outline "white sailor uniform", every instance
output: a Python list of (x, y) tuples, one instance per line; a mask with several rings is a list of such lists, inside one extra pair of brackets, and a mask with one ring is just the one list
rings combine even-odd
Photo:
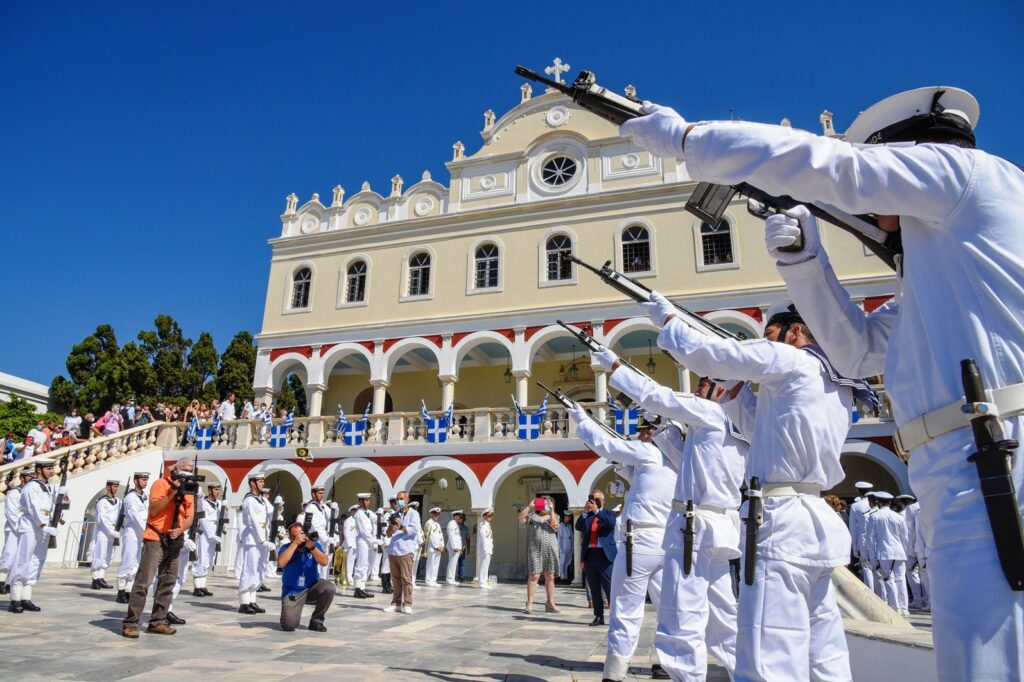
[(195, 589), (203, 589), (206, 585), (206, 577), (212, 569), (220, 540), (216, 535), (219, 516), (224, 503), (220, 500), (212, 500), (207, 497), (203, 497), (200, 502), (200, 508), (205, 514), (199, 522), (199, 530), (198, 537), (193, 539), (197, 547), (196, 553), (197, 559), (191, 567)]
[(477, 531), (476, 573), (479, 587), (483, 589), (489, 589), (493, 587), (490, 583), (490, 566), (491, 560), (494, 550), (494, 541), (491, 523), (486, 520), (481, 518), (478, 524)]
[(444, 536), (440, 524), (432, 518), (428, 518), (423, 527), (425, 538), (425, 547), (427, 554), (424, 585), (429, 586), (438, 586), (437, 577), (441, 559), (445, 546)]
[(870, 541), (874, 548), (874, 554), (878, 567), (878, 573), (884, 589), (884, 598), (890, 607), (902, 614), (907, 612), (906, 577), (906, 554), (907, 528), (904, 518), (888, 507), (879, 507), (873, 516)]
[(0, 553), (0, 583), (6, 583), (15, 559), (17, 551), (17, 533), (18, 523), (22, 514), (20, 503), (22, 491), (22, 485), (8, 490), (5, 497), (4, 506), (5, 523), (4, 528), (4, 543), (2, 553)]
[(18, 522), (18, 541), (16, 553), (9, 578), (11, 601), (31, 601), (33, 588), (40, 578), (47, 554), (49, 537), (57, 534), (57, 529), (50, 526), (51, 516), (55, 506), (57, 491), (54, 487), (34, 477), (22, 487), (23, 491), (20, 500), (22, 514)]
[(463, 546), (459, 524), (452, 518), (448, 523), (446, 527), (447, 544), (446, 542), (448, 561), (446, 568), (446, 582), (450, 585), (457, 585), (457, 569), (458, 559)]
[(240, 511), (239, 556), (236, 561), (239, 583), (238, 590), (240, 606), (256, 602), (256, 592), (261, 584), (261, 565), (266, 566), (268, 553), (276, 548), (269, 535), (270, 525), (275, 508), (262, 496), (250, 492), (244, 497)]
[[(975, 358), (988, 390), (1024, 383), (1024, 202), (1024, 173), (1014, 164), (984, 152), (943, 144), (861, 147), (787, 128), (746, 123), (715, 123), (693, 127), (685, 142), (686, 167), (693, 178), (728, 183), (744, 180), (772, 194), (793, 194), (852, 214), (899, 215), (903, 248), (902, 277), (895, 300), (868, 314), (844, 291), (823, 251), (805, 262), (778, 266), (795, 304), (841, 373), (851, 377), (884, 374), (896, 424), (908, 436), (910, 481), (921, 505), (919, 521), (930, 552), (927, 566), (933, 588), (933, 631), (940, 678), (949, 680), (1018, 678), (1024, 668), (1024, 592), (1012, 591), (1001, 569), (974, 465), (966, 459), (977, 449), (963, 415), (958, 428), (929, 440), (918, 426), (922, 416), (963, 399), (960, 360)], [(1024, 419), (1016, 406), (1001, 420), (1006, 439), (1024, 439)], [(1024, 458), (1016, 456), (1011, 463), (1020, 512), (1024, 512)]]
[(148, 495), (134, 488), (126, 494), (122, 503), (125, 508), (121, 537), (121, 557), (117, 577), (117, 590), (130, 590), (139, 567), (143, 545), (143, 537), (148, 519), (148, 510), (149, 502)]
[(354, 585), (354, 571), (356, 562), (357, 546), (357, 532), (354, 514), (351, 510), (342, 523), (342, 537), (346, 555), (346, 579), (349, 586)]
[(874, 589), (873, 571), (867, 558), (867, 552), (862, 543), (862, 536), (866, 523), (865, 515), (871, 507), (870, 503), (865, 495), (849, 506), (849, 530), (851, 535), (853, 556), (859, 562), (862, 580), (869, 588)]
[(833, 487), (845, 478), (839, 456), (849, 428), (852, 393), (833, 381), (827, 367), (814, 355), (787, 345), (763, 340), (739, 342), (705, 337), (676, 317), (664, 326), (657, 343), (691, 371), (758, 382), (760, 386), (745, 473), (763, 482), (763, 521), (759, 530), (753, 585), (741, 584), (737, 638), (735, 680), (825, 679), (851, 680), (848, 649), (831, 580), (832, 569), (849, 561), (851, 542), (848, 528), (820, 496), (821, 490)]
[(103, 580), (112, 560), (114, 551), (114, 541), (118, 534), (115, 528), (122, 502), (115, 496), (105, 496), (97, 500), (94, 510), (95, 520), (95, 533), (91, 549), (92, 557), (90, 567), (92, 580)]
[(360, 508), (353, 513), (356, 532), (356, 550), (350, 559), (355, 563), (354, 572), (354, 587), (365, 591), (367, 582), (370, 572), (370, 565), (371, 557), (376, 558), (374, 547), (378, 542), (374, 535), (376, 526), (376, 516), (368, 509)]

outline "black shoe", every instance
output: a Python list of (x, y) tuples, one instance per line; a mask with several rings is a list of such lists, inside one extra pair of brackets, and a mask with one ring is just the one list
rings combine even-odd
[(596, 616), (589, 625), (592, 626), (601, 626), (605, 625), (605, 621), (603, 616)]
[(364, 598), (374, 598), (375, 595), (365, 590), (361, 590), (363, 599)]
[(249, 615), (253, 615), (257, 613), (253, 608), (253, 604), (249, 603), (250, 604), (246, 604), (240, 605), (238, 609), (238, 613)]
[(24, 609), (20, 601), (10, 600), (7, 610), (12, 613), (23, 613)]
[(166, 622), (172, 625), (182, 625), (186, 624), (186, 620), (181, 618), (177, 616), (172, 612), (168, 611), (166, 617)]
[(119, 590), (115, 602), (121, 604), (127, 604), (130, 600), (128, 592), (125, 590)]
[(2, 581), (0, 581), (0, 595), (9, 593), (9, 587), (7, 583)]
[(90, 589), (95, 590), (97, 590), (102, 589), (97, 579), (92, 579)]
[(108, 583), (103, 579), (102, 578), (98, 580), (98, 583), (102, 589), (113, 589), (114, 586)]
[(267, 610), (261, 607), (256, 603), (254, 602), (250, 604), (250, 605), (253, 610), (253, 613), (260, 614), (265, 613)]
[(273, 590), (262, 583), (257, 590), (257, 592), (270, 592)]
[(327, 630), (323, 623), (319, 622), (311, 621), (308, 626), (308, 630), (312, 631), (321, 632), (326, 632)]
[(663, 668), (660, 664), (652, 664), (652, 679), (670, 679), (670, 675)]
[(24, 610), (34, 612), (38, 612), (42, 609), (36, 605), (30, 600), (21, 600), (21, 605)]
[(213, 593), (206, 588), (204, 587), (202, 588), (203, 596), (208, 597), (212, 597)]
[(192, 593), (194, 597), (202, 597), (206, 596), (205, 592), (200, 588), (195, 588)]

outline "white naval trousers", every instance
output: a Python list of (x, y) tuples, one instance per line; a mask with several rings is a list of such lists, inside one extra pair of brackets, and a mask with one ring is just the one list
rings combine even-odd
[(681, 549), (666, 552), (657, 630), (655, 636), (655, 646), (660, 663), (673, 680), (704, 681), (707, 675), (707, 655), (709, 651), (731, 672), (736, 664), (737, 632), (737, 609), (731, 577), (728, 553), (713, 548), (694, 552), (692, 569), (688, 576), (683, 574), (683, 554)]
[(346, 547), (346, 572), (347, 582), (351, 587), (354, 583), (354, 573), (357, 557), (357, 547)]
[(614, 680), (624, 680), (630, 660), (636, 649), (644, 617), (645, 597), (649, 592), (658, 614), (657, 621), (661, 622), (662, 586), (664, 554), (642, 554), (634, 552), (633, 556), (632, 577), (626, 574), (626, 549), (621, 543), (613, 565), (611, 584), (611, 597), (607, 652), (603, 677)]
[(859, 563), (860, 567), (862, 581), (866, 584), (865, 585), (877, 594), (875, 578), (874, 579), (875, 573), (873, 567), (872, 562), (865, 558), (862, 558)]
[(439, 569), (442, 554), (444, 550), (436, 550), (428, 548), (427, 558), (425, 572), (425, 584), (429, 585), (433, 585), (437, 583), (437, 576)]
[(3, 551), (0, 554), (0, 581), (5, 581), (11, 570), (16, 556), (17, 550), (18, 534), (13, 531), (5, 531)]
[(830, 682), (846, 682), (852, 680), (845, 634), (831, 581), (832, 567), (814, 567), (799, 565), (758, 555), (756, 560), (753, 586), (741, 582), (737, 634), (735, 682), (747, 681), (808, 680)]
[(113, 542), (114, 536), (108, 535), (97, 527), (91, 549), (92, 555), (90, 567), (92, 572), (92, 579), (101, 578), (104, 576), (106, 569), (110, 566), (114, 551)]
[(381, 560), (382, 554), (377, 552), (375, 547), (371, 551), (369, 560), (371, 565), (369, 579), (371, 581), (379, 581), (382, 561)]
[(916, 557), (908, 558), (908, 565), (913, 567), (907, 569), (907, 582), (909, 583), (910, 597), (910, 606), (917, 608), (923, 607), (924, 603), (919, 565)]
[(370, 570), (370, 560), (372, 548), (369, 542), (357, 538), (356, 550), (353, 557), (355, 565), (354, 570), (354, 588), (365, 590)]
[(448, 583), (453, 583), (457, 581), (457, 569), (458, 559), (460, 555), (458, 551), (449, 549), (448, 551), (447, 549), (448, 561), (446, 568), (446, 579)]
[(492, 555), (491, 553), (478, 553), (476, 572), (478, 580), (478, 583), (481, 587), (489, 585), (490, 581), (489, 575), (489, 571)]
[(197, 559), (193, 564), (191, 568), (192, 572), (194, 578), (199, 579), (206, 577), (212, 568), (214, 559), (216, 553), (217, 539), (215, 535), (208, 535), (204, 533), (199, 535), (195, 541), (197, 546)]
[(240, 595), (247, 593), (255, 593), (262, 583), (262, 575), (267, 563), (267, 550), (261, 545), (249, 545), (240, 547), (238, 557), (236, 561), (239, 583), (238, 591)]
[(121, 556), (119, 568), (117, 575), (118, 583), (118, 589), (130, 589), (138, 570), (141, 558), (142, 546), (141, 536), (143, 532), (126, 525), (123, 530), (121, 541)]
[(32, 528), (31, 530), (18, 534), (18, 542), (15, 558), (8, 581), (10, 585), (33, 586), (38, 582), (47, 556), (49, 535), (44, 532), (42, 528)]
[(907, 609), (906, 566), (906, 560), (881, 560), (879, 572), (885, 592), (885, 600), (888, 605), (895, 610), (900, 611)]

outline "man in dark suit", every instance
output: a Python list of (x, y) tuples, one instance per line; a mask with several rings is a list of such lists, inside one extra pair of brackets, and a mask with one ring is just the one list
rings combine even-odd
[(617, 518), (613, 512), (603, 509), (604, 495), (600, 490), (595, 490), (589, 497), (576, 524), (576, 529), (581, 533), (582, 551), (582, 561), (585, 566), (585, 571), (594, 611), (594, 618), (590, 626), (604, 625), (604, 597), (601, 592), (610, 597), (610, 588), (613, 563), (617, 552), (614, 533)]

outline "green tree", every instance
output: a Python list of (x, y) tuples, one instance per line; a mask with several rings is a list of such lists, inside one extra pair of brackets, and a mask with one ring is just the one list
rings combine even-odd
[(16, 440), (21, 441), (30, 429), (35, 427), (40, 418), (47, 422), (54, 421), (61, 423), (60, 419), (55, 414), (49, 413), (42, 414), (36, 413), (35, 408), (32, 403), (11, 393), (8, 401), (0, 401), (0, 439), (9, 432), (14, 434)]
[(224, 351), (220, 358), (220, 367), (217, 375), (216, 384), (219, 396), (223, 398), (233, 392), (240, 398), (253, 395), (252, 389), (256, 359), (256, 348), (252, 335), (247, 331), (241, 331), (235, 335)]
[(104, 410), (124, 395), (128, 388), (126, 374), (120, 364), (120, 351), (113, 328), (109, 325), (99, 325), (95, 332), (73, 346), (66, 362), (68, 378), (60, 375), (50, 382), (57, 408), (66, 411), (75, 405), (83, 412)]
[(193, 344), (192, 340), (185, 337), (178, 323), (171, 316), (160, 314), (154, 320), (155, 331), (141, 331), (138, 336), (142, 348), (147, 354), (155, 374), (157, 394), (160, 398), (177, 398), (187, 396), (187, 375), (189, 350)]
[(287, 376), (281, 389), (274, 394), (274, 413), (276, 418), (282, 408), (289, 412), (294, 411), (296, 416), (303, 416), (307, 414), (307, 409), (305, 391), (301, 381), (296, 374), (292, 373)]
[(121, 349), (120, 358), (123, 367), (127, 374), (130, 391), (130, 397), (134, 397), (141, 404), (147, 404), (151, 406), (156, 402), (157, 394), (157, 383), (155, 371), (149, 363), (149, 359), (145, 350), (135, 342), (129, 342)]
[(208, 332), (202, 332), (193, 346), (188, 356), (188, 368), (185, 374), (188, 397), (199, 397), (204, 400), (209, 401), (217, 398), (217, 388), (214, 380), (217, 370), (219, 356), (211, 336)]

